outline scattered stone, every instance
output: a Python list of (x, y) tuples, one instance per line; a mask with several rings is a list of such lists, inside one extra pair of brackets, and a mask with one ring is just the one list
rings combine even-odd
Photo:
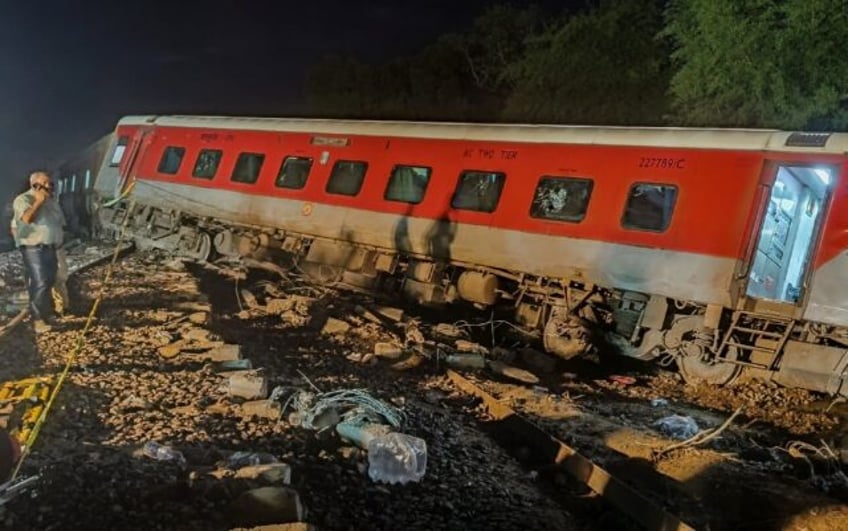
[(211, 334), (208, 330), (201, 328), (191, 328), (182, 334), (183, 339), (191, 341), (210, 341), (210, 334)]
[(266, 378), (253, 371), (242, 371), (229, 377), (228, 386), (228, 392), (230, 396), (243, 398), (250, 400), (263, 398), (267, 396), (268, 390), (267, 382)]
[(242, 289), (239, 293), (244, 301), (248, 308), (253, 309), (259, 309), (262, 307), (258, 302), (254, 294), (246, 289)]
[(237, 344), (227, 344), (212, 349), (207, 352), (201, 354), (200, 356), (211, 361), (216, 362), (233, 361), (242, 359), (241, 346)]
[(404, 317), (404, 311), (400, 309), (392, 307), (384, 306), (375, 306), (373, 309), (376, 313), (388, 319), (393, 321), (398, 322), (402, 321)]
[(182, 351), (183, 345), (181, 342), (177, 342), (171, 344), (160, 347), (157, 350), (160, 356), (166, 359), (170, 359), (174, 358), (179, 355)]
[(484, 346), (477, 343), (465, 340), (460, 339), (455, 341), (455, 346), (457, 350), (461, 352), (474, 353), (479, 354), (485, 356), (489, 354), (489, 350)]
[(404, 349), (399, 345), (392, 343), (381, 342), (374, 345), (374, 355), (382, 358), (394, 360), (401, 358), (404, 354)]
[(236, 472), (234, 478), (241, 479), (260, 480), (272, 484), (291, 484), (291, 466), (286, 463), (268, 463), (266, 464), (252, 465), (240, 468)]
[(208, 323), (209, 319), (209, 313), (205, 312), (194, 312), (188, 316), (189, 321), (195, 324), (200, 325), (204, 325)]
[(444, 337), (453, 339), (462, 337), (465, 335), (462, 329), (452, 324), (446, 323), (439, 323), (432, 328), (433, 332)]
[(357, 315), (366, 319), (376, 324), (382, 324), (380, 318), (370, 311), (362, 306), (358, 305), (354, 307), (354, 311)]
[(280, 419), (282, 412), (282, 407), (280, 403), (270, 400), (256, 400), (241, 404), (242, 415), (246, 417), (255, 417), (273, 419)]
[(282, 314), (288, 311), (293, 309), (295, 305), (295, 300), (291, 299), (272, 298), (267, 301), (265, 308), (266, 312), (274, 314)]
[(322, 334), (329, 335), (343, 334), (349, 331), (351, 327), (351, 325), (345, 321), (330, 317), (325, 324), (321, 332)]

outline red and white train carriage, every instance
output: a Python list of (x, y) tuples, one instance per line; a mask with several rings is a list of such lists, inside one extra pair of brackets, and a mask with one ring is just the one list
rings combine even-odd
[[(304, 271), (332, 272), (335, 278), (364, 287), (393, 287), (427, 304), (462, 300), (483, 306), (512, 307), (517, 325), (540, 332), (547, 350), (566, 359), (584, 352), (600, 339), (627, 355), (645, 359), (673, 355), (685, 377), (724, 385), (742, 370), (786, 384), (848, 396), (848, 181), (845, 177), (848, 135), (754, 130), (583, 127), (171, 116), (122, 118), (95, 186), (106, 200), (121, 194), (133, 181), (130, 228), (137, 239), (206, 260), (214, 253), (269, 256), (282, 251), (295, 255)], [(118, 228), (125, 219), (128, 201), (113, 201), (99, 213), (105, 227)]]

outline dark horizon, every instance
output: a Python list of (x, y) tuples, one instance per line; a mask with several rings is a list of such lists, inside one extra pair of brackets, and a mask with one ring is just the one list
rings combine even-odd
[[(444, 33), (464, 31), (487, 6), (503, 3), (490, 0), (467, 0), (460, 3), (438, 0), (401, 5), (389, 0), (375, 0), (363, 6), (331, 0), (305, 3), (290, 7), (271, 1), (240, 3), (230, 0), (169, 3), (150, 2), (143, 5), (109, 2), (87, 2), (84, 9), (61, 2), (5, 5), (1, 9), (0, 64), (5, 80), (0, 86), (0, 166), (3, 172), (0, 194), (7, 200), (32, 169), (51, 169), (112, 130), (120, 116), (152, 114), (207, 114), (261, 116), (303, 116), (307, 114), (303, 83), (309, 67), (326, 53), (349, 53), (362, 61), (383, 61), (417, 52)], [(543, 1), (517, 4), (563, 4)]]

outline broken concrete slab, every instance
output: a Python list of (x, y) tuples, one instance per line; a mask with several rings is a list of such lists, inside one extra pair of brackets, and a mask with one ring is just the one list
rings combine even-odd
[(241, 404), (241, 412), (244, 417), (255, 417), (273, 419), (279, 419), (282, 414), (282, 406), (277, 402), (269, 400), (255, 400)]
[(229, 377), (228, 385), (228, 394), (233, 397), (239, 397), (249, 400), (266, 398), (268, 391), (267, 379), (254, 371), (242, 371)]
[(387, 306), (376, 306), (372, 308), (374, 312), (390, 320), (397, 322), (401, 322), (404, 317), (404, 310), (396, 308)]
[(207, 342), (211, 342), (211, 331), (201, 328), (190, 328), (182, 333), (182, 338), (189, 341)]
[(350, 331), (351, 325), (345, 321), (331, 317), (327, 319), (327, 320), (321, 332), (323, 334), (329, 335), (342, 334)]
[(242, 359), (241, 346), (237, 344), (224, 344), (223, 346), (219, 346), (199, 355), (205, 359), (215, 362), (233, 361)]
[(382, 358), (395, 360), (401, 358), (404, 354), (404, 349), (399, 345), (393, 343), (383, 342), (374, 344), (374, 355)]

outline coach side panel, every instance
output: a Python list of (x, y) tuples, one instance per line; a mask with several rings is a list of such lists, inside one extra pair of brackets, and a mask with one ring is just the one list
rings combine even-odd
[[(759, 154), (699, 150), (502, 143), (366, 137), (347, 137), (344, 145), (315, 144), (313, 135), (242, 131), (215, 131), (159, 127), (140, 165), (136, 197), (151, 203), (245, 223), (277, 227), (297, 232), (421, 254), (440, 254), (452, 260), (546, 276), (580, 278), (610, 286), (708, 303), (729, 304), (730, 283), (741, 254), (763, 157)], [(544, 179), (577, 179), (593, 182), (584, 215), (579, 221), (540, 217), (531, 211)], [(675, 191), (666, 226), (661, 229), (625, 226), (624, 213), (636, 186), (656, 186)], [(462, 173), (468, 170), (503, 175), (502, 188), (493, 211), (472, 210), (452, 204)], [(430, 167), (432, 172), (422, 200), (414, 204), (387, 200), (386, 187), (395, 165)], [(368, 166), (361, 189), (354, 195), (329, 194), (326, 187), (335, 163), (341, 160), (364, 161)], [(284, 159), (293, 155), (312, 158), (313, 165), (305, 186), (297, 191), (274, 185)], [(262, 153), (264, 162), (254, 183), (234, 182), (231, 178), (242, 153)], [(222, 152), (214, 176), (200, 178), (192, 175), (203, 150)], [(162, 173), (162, 160), (168, 148), (179, 149), (180, 163), (173, 173)]]

